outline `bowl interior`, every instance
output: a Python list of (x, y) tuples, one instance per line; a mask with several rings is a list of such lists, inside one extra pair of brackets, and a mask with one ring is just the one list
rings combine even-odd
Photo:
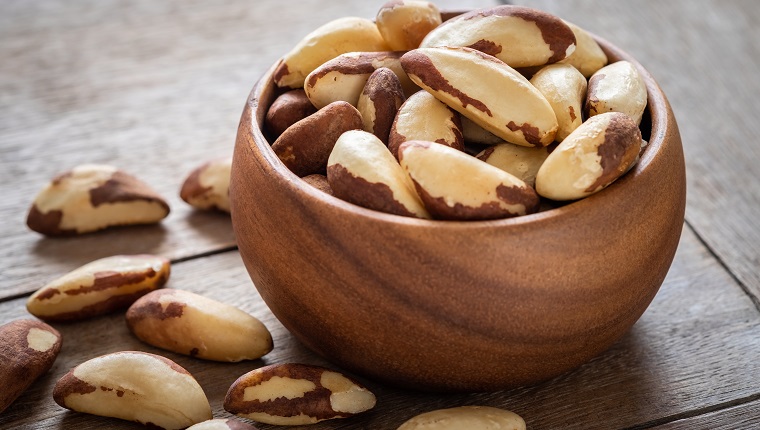
[[(546, 217), (571, 216), (574, 211), (583, 211), (585, 205), (597, 205), (596, 200), (604, 196), (606, 189), (583, 199), (569, 202), (551, 202), (554, 208), (537, 213), (508, 219), (477, 221), (449, 221), (416, 219), (383, 213), (354, 205), (320, 191), (301, 180), (283, 164), (272, 150), (271, 145), (274, 141), (264, 125), (264, 120), (268, 109), (276, 97), (288, 90), (279, 88), (274, 83), (273, 74), (276, 63), (256, 84), (249, 99), (254, 117), (253, 137), (252, 142), (267, 160), (273, 171), (284, 178), (306, 198), (318, 199), (329, 205), (364, 216), (379, 217), (388, 222), (394, 222), (424, 224), (462, 224), (466, 225), (483, 224), (496, 226), (529, 223)], [(646, 83), (648, 96), (648, 102), (640, 126), (642, 138), (649, 143), (642, 153), (639, 161), (627, 174), (620, 178), (608, 188), (625, 187), (627, 182), (632, 181), (645, 170), (662, 146), (669, 120), (670, 106), (658, 85), (649, 72), (633, 58), (602, 38), (594, 36), (608, 57), (610, 63), (621, 60), (630, 61), (635, 65)], [(452, 17), (461, 12), (447, 12)]]

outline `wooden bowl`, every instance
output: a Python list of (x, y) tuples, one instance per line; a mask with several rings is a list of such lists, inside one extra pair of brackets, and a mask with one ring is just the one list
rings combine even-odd
[(685, 168), (679, 131), (667, 99), (651, 75), (631, 57), (602, 39), (598, 40), (612, 61), (624, 59), (635, 63), (647, 83), (649, 104), (641, 130), (650, 143), (635, 168), (608, 188), (585, 199), (541, 213), (505, 220), (465, 222), (419, 220), (368, 210), (327, 195), (299, 179), (280, 162), (262, 132), (263, 118), (277, 91), (270, 69), (254, 87), (242, 116), (235, 149), (230, 192), (233, 224), (242, 258), (257, 289), (276, 317), (306, 346), (337, 365), (367, 377), (400, 386), (437, 391), (488, 391), (534, 383), (573, 369), (607, 349), (637, 321), (656, 294), (670, 266), (681, 234), (685, 203)]

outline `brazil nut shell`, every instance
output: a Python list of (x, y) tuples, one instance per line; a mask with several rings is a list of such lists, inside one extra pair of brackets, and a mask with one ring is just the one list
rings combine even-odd
[(539, 199), (534, 190), (523, 181), (510, 174), (465, 153), (437, 143), (421, 141), (408, 141), (401, 145), (399, 152), (399, 162), (413, 182), (417, 192), (429, 213), (436, 219), (453, 220), (480, 220), (505, 218), (534, 213), (539, 209)]
[(434, 48), (422, 48), (407, 52), (401, 60), (404, 69), (412, 80), (447, 105), (490, 132), (509, 142), (524, 146), (546, 146), (554, 140), (558, 127), (557, 119), (551, 106), (544, 96), (522, 75), (502, 61), (471, 48), (438, 47)]
[(404, 172), (388, 149), (376, 136), (364, 131), (350, 131), (345, 133), (338, 139), (328, 161), (327, 174), (329, 184), (335, 196), (363, 207), (397, 215), (422, 218), (430, 218)]
[(636, 124), (640, 124), (647, 102), (647, 93), (646, 84), (634, 65), (627, 61), (618, 61), (600, 69), (589, 79), (585, 108), (586, 112), (589, 117), (607, 112), (622, 112), (631, 117)]
[(599, 114), (587, 120), (564, 140), (547, 158), (536, 175), (536, 190), (541, 196), (555, 200), (573, 200), (585, 197), (602, 190), (628, 171), (630, 165), (634, 163), (639, 153), (642, 140), (638, 126), (628, 115), (616, 112)]
[(395, 118), (389, 135), (388, 146), (393, 155), (398, 159), (398, 149), (401, 144), (409, 140), (422, 140), (436, 142), (460, 150), (464, 151), (464, 142), (459, 115), (454, 111), (427, 91), (419, 91), (407, 99), (399, 109)]
[(473, 48), (498, 58), (513, 67), (528, 67), (554, 63), (564, 59), (574, 52), (576, 42), (574, 33), (560, 18), (545, 12), (527, 7), (511, 5), (504, 5), (471, 11), (449, 20), (429, 33), (419, 47), (455, 46)]

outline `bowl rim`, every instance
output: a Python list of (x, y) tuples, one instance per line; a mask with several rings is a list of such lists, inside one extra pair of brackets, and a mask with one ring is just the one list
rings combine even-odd
[[(536, 223), (553, 222), (570, 217), (597, 207), (604, 208), (603, 202), (599, 202), (648, 172), (648, 167), (663, 153), (665, 144), (674, 144), (666, 141), (669, 127), (677, 127), (670, 114), (671, 108), (665, 95), (651, 74), (633, 57), (603, 38), (588, 32), (599, 44), (607, 56), (631, 62), (636, 68), (646, 85), (648, 98), (645, 113), (650, 116), (651, 122), (648, 145), (642, 152), (638, 161), (632, 169), (603, 190), (584, 198), (570, 202), (559, 207), (531, 214), (507, 218), (488, 220), (443, 220), (415, 218), (386, 213), (358, 206), (321, 191), (304, 181), (284, 165), (271, 148), (271, 144), (263, 132), (263, 120), (268, 106), (263, 106), (261, 100), (272, 96), (279, 90), (273, 82), (273, 73), (281, 59), (274, 63), (258, 80), (249, 95), (241, 123), (248, 121), (250, 126), (246, 149), (259, 154), (266, 163), (268, 169), (275, 174), (270, 176), (278, 182), (278, 186), (287, 188), (296, 194), (298, 198), (318, 201), (347, 216), (363, 218), (377, 222), (421, 228), (475, 229), (501, 227), (513, 229), (529, 225), (532, 229)], [(240, 131), (248, 131), (248, 127), (241, 127)]]

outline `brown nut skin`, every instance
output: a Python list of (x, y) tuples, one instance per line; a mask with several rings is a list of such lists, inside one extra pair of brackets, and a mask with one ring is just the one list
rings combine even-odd
[(524, 146), (546, 146), (553, 142), (558, 126), (556, 117), (546, 98), (520, 74), (502, 61), (474, 49), (459, 47), (419, 48), (405, 53), (401, 60), (404, 69), (412, 80), (444, 103), (492, 133), (509, 142)]
[(263, 323), (249, 314), (235, 307), (187, 291), (174, 289), (161, 289), (143, 296), (127, 310), (126, 319), (130, 331), (141, 340), (156, 347), (199, 358), (217, 361), (230, 362), (258, 359), (272, 350), (273, 346), (272, 336)]
[(365, 131), (372, 133), (387, 145), (390, 132), (398, 110), (405, 100), (399, 79), (393, 71), (387, 68), (378, 68), (369, 78), (358, 100), (357, 107), (362, 116)]
[(186, 430), (258, 430), (256, 426), (234, 419), (213, 419), (193, 425), (187, 428)]
[(373, 408), (376, 402), (375, 395), (355, 381), (335, 371), (317, 366), (294, 363), (286, 363), (263, 367), (244, 374), (235, 381), (227, 392), (224, 403), (224, 409), (239, 416), (268, 424), (283, 425), (297, 425), (310, 424), (329, 419), (349, 417)]
[[(232, 192), (233, 214), (241, 253), (255, 285), (295, 336), (330, 361), (361, 372), (372, 379), (415, 389), (452, 392), (493, 391), (544, 381), (596, 358), (624, 334), (642, 314), (666, 276), (682, 230), (685, 188), (683, 151), (677, 125), (664, 93), (649, 73), (641, 69), (650, 92), (651, 124), (651, 142), (634, 174), (598, 195), (551, 212), (513, 220), (469, 223), (428, 222), (374, 214), (327, 197), (300, 183), (272, 156), (268, 141), (261, 135), (258, 121), (272, 97), (271, 74), (264, 75), (253, 91), (242, 117), (236, 148)], [(435, 311), (427, 318), (414, 311), (418, 300), (405, 300), (409, 321), (423, 320), (419, 330), (404, 330), (397, 320), (393, 303), (402, 303), (396, 293), (432, 301), (437, 298)], [(546, 270), (546, 255), (568, 255), (567, 246), (584, 249), (573, 254), (580, 266), (570, 266), (572, 279), (561, 272)], [(447, 327), (452, 317), (467, 319), (460, 336), (452, 336)], [(634, 58), (610, 43), (599, 41), (612, 58)], [(540, 322), (548, 309), (552, 313), (550, 333)], [(461, 313), (463, 299), (482, 311)], [(609, 304), (608, 309), (591, 305), (577, 295)], [(318, 246), (329, 232), (335, 247)], [(519, 262), (494, 269), (495, 259)], [(249, 200), (265, 196), (267, 204), (249, 205)], [(611, 288), (620, 291), (620, 302), (608, 294)], [(508, 307), (516, 312), (509, 318), (499, 318)], [(385, 421), (373, 412), (365, 422)], [(303, 300), (292, 307), (295, 289)], [(345, 286), (353, 285), (358, 289), (346, 295)], [(493, 337), (501, 334), (505, 342), (493, 342)], [(524, 307), (515, 295), (529, 300)], [(354, 292), (368, 300), (353, 300)], [(609, 246), (611, 239), (626, 246)], [(561, 294), (573, 303), (555, 299)], [(483, 354), (469, 354), (473, 346)], [(519, 314), (520, 325), (510, 325)], [(617, 229), (621, 222), (632, 228)], [(597, 324), (601, 315), (608, 324)], [(375, 341), (382, 332), (383, 342)], [(303, 266), (304, 271), (288, 269)]]
[(494, 7), (476, 10), (458, 16), (447, 21), (429, 33), (419, 46), (425, 48), (447, 46), (452, 46), (473, 48), (495, 57), (513, 67), (528, 67), (554, 63), (565, 58), (575, 50), (575, 34), (560, 18), (542, 11), (522, 6), (503, 5)]
[(640, 124), (647, 104), (647, 91), (646, 86), (635, 66), (627, 61), (618, 61), (599, 69), (589, 80), (585, 106), (585, 110), (588, 117), (607, 112), (622, 112), (631, 117), (636, 124)]
[(637, 124), (627, 115), (619, 112), (610, 112), (591, 117), (566, 138), (547, 158), (536, 175), (536, 190), (541, 196), (555, 200), (573, 200), (585, 197), (602, 190), (624, 174), (637, 159), (642, 141), (641, 134)]
[(376, 20), (377, 27), (384, 39), (393, 50), (404, 51), (418, 48), (421, 42), (428, 33), (442, 23), (441, 13), (434, 4), (426, 1), (412, 0), (393, 0), (384, 4), (377, 13)]
[(347, 101), (356, 107), (360, 95), (370, 75), (376, 70), (383, 67), (391, 69), (398, 76), (406, 97), (419, 90), (418, 86), (411, 81), (401, 66), (400, 59), (404, 52), (396, 51), (386, 51), (384, 52), (352, 52), (340, 55), (322, 64), (308, 75), (304, 84), (305, 93), (315, 107), (321, 108), (335, 101)]
[(303, 38), (291, 51), (286, 54), (276, 67), (274, 73), (275, 83), (280, 87), (298, 88), (303, 87), (306, 76), (322, 64), (341, 54), (351, 52), (365, 52), (388, 51), (388, 47), (379, 32), (376, 25), (369, 19), (354, 17), (344, 17), (329, 22), (316, 29)]
[(106, 165), (87, 164), (78, 166), (69, 171), (56, 176), (35, 198), (27, 218), (27, 224), (30, 229), (49, 236), (73, 235), (92, 232), (116, 226), (157, 223), (168, 215), (169, 207), (165, 200), (146, 184), (133, 176), (114, 167)]
[(168, 259), (158, 256), (144, 254), (142, 255), (120, 255), (103, 258), (84, 265), (65, 275), (52, 281), (31, 295), (27, 302), (27, 310), (37, 317), (47, 321), (70, 322), (105, 314), (127, 307), (140, 297), (164, 285), (168, 280), (170, 273), (170, 263)]
[(317, 110), (308, 98), (304, 90), (301, 88), (293, 90), (287, 91), (276, 98), (268, 110), (265, 119), (265, 126), (267, 131), (275, 138), (282, 134), (290, 126), (316, 112)]
[(180, 191), (180, 197), (186, 202), (197, 209), (206, 210), (215, 210), (230, 213), (229, 194), (229, 189), (231, 166), (232, 158), (225, 158), (223, 159), (211, 160), (194, 169), (186, 179), (183, 184)]
[(376, 136), (364, 131), (350, 131), (345, 133), (338, 139), (328, 161), (327, 177), (335, 196), (344, 200), (366, 208), (408, 217), (430, 218), (408, 178), (386, 146)]
[(484, 406), (463, 406), (454, 408), (434, 410), (415, 416), (401, 425), (397, 430), (443, 430), (456, 429), (479, 430), (526, 430), (526, 425), (524, 421), (519, 415), (507, 410)]
[(302, 177), (301, 179), (308, 183), (314, 187), (330, 195), (333, 195), (333, 191), (330, 186), (328, 180), (326, 176), (321, 174), (313, 174)]
[(390, 132), (388, 142), (388, 147), (392, 154), (398, 159), (398, 150), (401, 144), (410, 140), (422, 140), (436, 142), (463, 151), (464, 147), (464, 142), (461, 123), (459, 115), (427, 91), (419, 91), (407, 99), (398, 111)]
[(59, 332), (45, 323), (35, 320), (24, 319), (13, 321), (0, 326), (0, 388), (0, 414), (9, 406), (39, 377), (44, 374), (51, 368), (57, 357), (62, 346), (62, 338)]
[(324, 173), (329, 155), (337, 139), (346, 131), (364, 128), (361, 115), (355, 107), (346, 102), (340, 101), (331, 103), (314, 114), (294, 124), (289, 128), (273, 143), (272, 148), (279, 158), (292, 172), (301, 177), (317, 173)]
[(203, 390), (193, 376), (186, 370), (174, 362), (164, 357), (148, 353), (135, 351), (122, 351), (93, 358), (82, 363), (72, 369), (57, 382), (53, 391), (53, 400), (64, 408), (80, 412), (132, 421), (157, 428), (172, 429), (183, 429), (195, 424), (212, 418), (211, 408)]
[(411, 179), (428, 212), (436, 219), (453, 220), (481, 220), (505, 218), (533, 213), (539, 209), (539, 199), (534, 190), (515, 176), (455, 149), (432, 142), (418, 141), (408, 141), (401, 145), (399, 152), (399, 162)]

